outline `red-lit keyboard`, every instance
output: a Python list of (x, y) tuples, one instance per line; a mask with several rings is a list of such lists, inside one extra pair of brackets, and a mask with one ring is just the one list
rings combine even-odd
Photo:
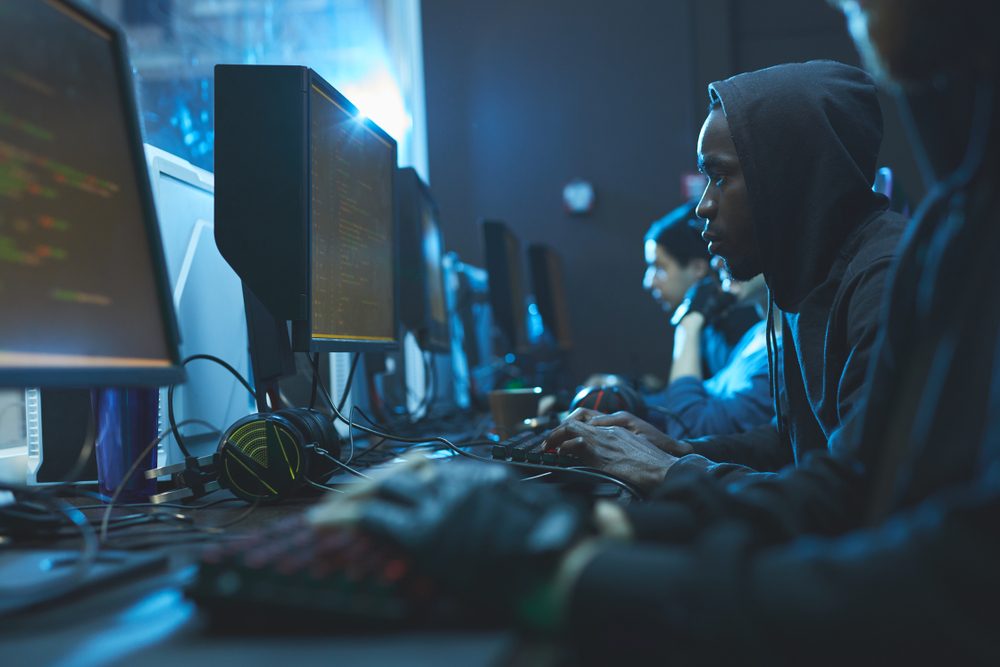
[(431, 581), (415, 572), (408, 561), (396, 548), (349, 529), (317, 529), (307, 523), (303, 517), (295, 517), (241, 541), (214, 546), (203, 554), (196, 577), (187, 592), (207, 613), (214, 626), (233, 630), (269, 627), (285, 629), (292, 627), (332, 629), (330, 623), (367, 626), (376, 625), (416, 624), (458, 617), (456, 601), (440, 593)]

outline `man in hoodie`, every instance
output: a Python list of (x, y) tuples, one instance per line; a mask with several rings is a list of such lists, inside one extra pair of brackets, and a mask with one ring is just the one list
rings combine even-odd
[(831, 61), (775, 66), (709, 85), (710, 110), (699, 137), (698, 164), (709, 180), (696, 212), (705, 222), (703, 236), (712, 254), (722, 257), (734, 279), (747, 280), (763, 273), (773, 302), (781, 311), (782, 345), (770, 330), (767, 350), (775, 356), (772, 371), (776, 420), (746, 433), (676, 441), (627, 413), (604, 416), (580, 411), (551, 434), (548, 444), (650, 491), (670, 474), (699, 473), (733, 480), (758, 471), (775, 471), (814, 450), (824, 450), (861, 399), (889, 268), (906, 221), (888, 208), (888, 199), (872, 190), (883, 122), (874, 84), (862, 70)]

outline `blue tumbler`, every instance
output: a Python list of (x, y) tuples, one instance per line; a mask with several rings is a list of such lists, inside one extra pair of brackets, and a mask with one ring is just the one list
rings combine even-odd
[[(144, 474), (146, 470), (156, 467), (157, 459), (157, 447), (149, 447), (157, 436), (159, 400), (159, 390), (155, 388), (123, 388), (113, 387), (93, 389), (91, 394), (96, 426), (96, 458), (100, 493), (110, 498), (121, 487), (117, 502), (125, 503), (138, 502), (147, 502), (156, 490), (156, 480), (147, 480)], [(144, 459), (129, 473), (136, 461), (141, 455)]]

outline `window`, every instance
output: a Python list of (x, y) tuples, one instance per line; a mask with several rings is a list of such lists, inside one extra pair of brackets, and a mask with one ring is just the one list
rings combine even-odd
[(400, 166), (412, 166), (428, 180), (427, 167), (419, 0), (142, 0), (84, 0), (116, 22), (126, 31), (134, 67), (146, 141), (213, 171), (213, 68), (216, 63), (290, 64), (311, 66), (398, 141)]

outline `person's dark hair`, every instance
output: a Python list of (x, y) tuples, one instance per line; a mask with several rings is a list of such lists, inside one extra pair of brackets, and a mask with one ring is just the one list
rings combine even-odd
[(710, 256), (707, 250), (707, 245), (701, 237), (700, 233), (702, 224), (695, 215), (695, 209), (697, 205), (697, 198), (672, 211), (662, 218), (654, 222), (646, 233), (645, 241), (653, 240), (659, 245), (683, 266), (687, 266), (691, 261), (699, 258), (709, 261)]

